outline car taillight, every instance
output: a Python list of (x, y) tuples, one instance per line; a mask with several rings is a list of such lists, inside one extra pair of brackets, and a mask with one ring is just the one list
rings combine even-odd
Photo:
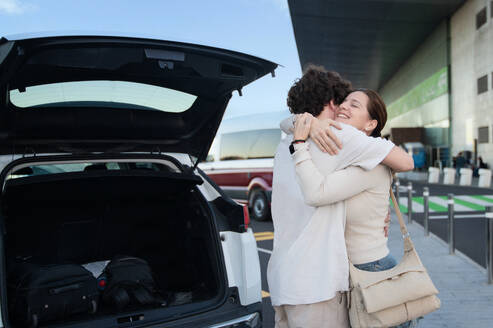
[(243, 206), (244, 224), (245, 230), (246, 232), (250, 223), (249, 210), (247, 205), (241, 205)]

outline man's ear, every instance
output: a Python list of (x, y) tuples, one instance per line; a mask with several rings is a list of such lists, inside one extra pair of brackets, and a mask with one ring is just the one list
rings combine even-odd
[(328, 104), (330, 108), (333, 112), (337, 112), (336, 111), (338, 107), (334, 101), (335, 100), (330, 100), (329, 104)]
[(334, 111), (332, 108), (331, 103), (326, 103), (324, 106), (322, 111), (324, 112), (325, 111)]

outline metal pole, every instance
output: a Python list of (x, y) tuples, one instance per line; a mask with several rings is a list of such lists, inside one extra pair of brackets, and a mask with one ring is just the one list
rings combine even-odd
[(449, 254), (455, 254), (455, 244), (454, 223), (454, 195), (452, 194), (448, 194), (448, 216), (449, 230), (448, 234), (449, 244)]
[(399, 198), (400, 191), (399, 193), (400, 189), (400, 183), (399, 178), (396, 178), (395, 184), (396, 190), (395, 195), (397, 203), (397, 206), (401, 205), (400, 204), (400, 196)]
[(493, 206), (487, 206), (485, 215), (486, 221), (486, 263), (488, 279), (488, 284), (493, 284)]
[(425, 236), (429, 236), (429, 189), (428, 187), (424, 187), (423, 191), (423, 195), (424, 215), (424, 226)]
[(408, 182), (408, 223), (411, 223), (412, 221), (412, 183), (410, 182)]

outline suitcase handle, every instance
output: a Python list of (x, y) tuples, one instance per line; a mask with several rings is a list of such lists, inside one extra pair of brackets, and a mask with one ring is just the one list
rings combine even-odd
[(81, 284), (79, 283), (75, 284), (60, 287), (51, 289), (49, 290), (50, 294), (54, 295), (63, 293), (69, 291), (76, 290), (81, 288)]

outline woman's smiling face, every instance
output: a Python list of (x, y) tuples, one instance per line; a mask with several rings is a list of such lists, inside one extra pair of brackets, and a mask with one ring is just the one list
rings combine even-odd
[(347, 96), (341, 105), (340, 105), (336, 115), (336, 121), (343, 123), (348, 124), (360, 130), (372, 133), (367, 129), (369, 124), (372, 120), (367, 109), (367, 107), (369, 100), (368, 96), (364, 93), (360, 91), (354, 91)]

